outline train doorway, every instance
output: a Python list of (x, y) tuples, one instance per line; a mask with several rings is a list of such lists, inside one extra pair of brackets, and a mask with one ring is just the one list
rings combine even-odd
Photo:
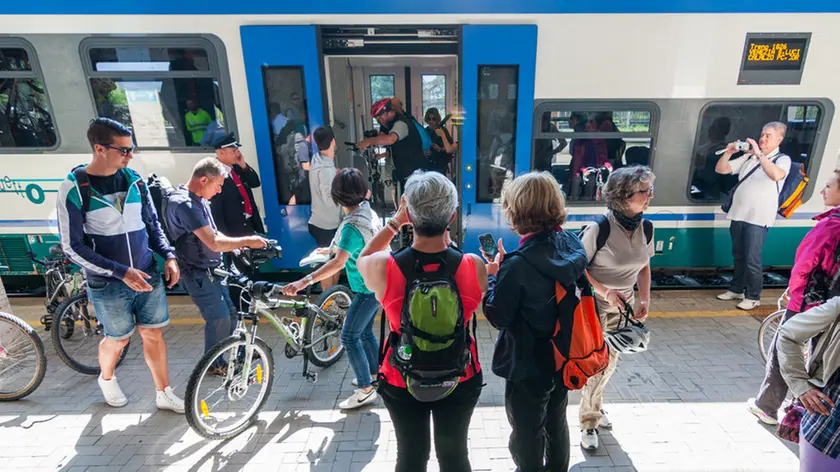
[(310, 212), (306, 164), (295, 157), (293, 140), (287, 130), (298, 129), (303, 136), (324, 123), (333, 127), (338, 147), (337, 167), (358, 167), (369, 179), (375, 209), (386, 216), (394, 212), (396, 195), (390, 174), (394, 164), (383, 148), (374, 158), (362, 156), (344, 143), (357, 143), (379, 129), (370, 112), (370, 104), (387, 96), (399, 98), (405, 113), (412, 115), (422, 126), (427, 109), (437, 108), (442, 117), (452, 115), (446, 126), (458, 148), (449, 171), (459, 190), (460, 214), (453, 226), (453, 238), (467, 250), (477, 251), (477, 235), (487, 231), (515, 242), (505, 226), (498, 206), (505, 183), (530, 167), (530, 144), (536, 52), (536, 25), (503, 25), (378, 26), (245, 26), (240, 29), (269, 237), (279, 240), (284, 249), (284, 258), (276, 264), (278, 268), (292, 268), (316, 246), (307, 229)]

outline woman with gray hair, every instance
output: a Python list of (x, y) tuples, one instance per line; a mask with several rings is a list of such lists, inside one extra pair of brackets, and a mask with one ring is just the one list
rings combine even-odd
[[(437, 459), (444, 471), (471, 471), (466, 442), (469, 424), (482, 387), (482, 376), (475, 340), (469, 333), (468, 327), (487, 287), (487, 274), (482, 260), (476, 255), (462, 253), (449, 246), (447, 227), (457, 215), (457, 190), (451, 181), (437, 172), (414, 173), (407, 181), (399, 210), (393, 219), (368, 243), (359, 256), (358, 268), (367, 286), (381, 303), (391, 331), (381, 363), (379, 392), (392, 419), (397, 440), (397, 471), (425, 471), (429, 457), (432, 437), (430, 418), (434, 417), (434, 437)], [(388, 252), (390, 243), (403, 226), (411, 224), (414, 229), (413, 245), (393, 255)]]
[[(604, 333), (618, 327), (624, 302), (634, 305), (634, 284), (638, 283), (640, 302), (634, 316), (642, 322), (649, 314), (651, 277), (650, 260), (654, 253), (652, 224), (642, 216), (654, 195), (654, 183), (655, 177), (650, 168), (643, 166), (632, 166), (618, 169), (610, 175), (604, 189), (604, 196), (609, 211), (583, 230), (581, 238), (589, 260), (588, 272), (592, 283)], [(583, 390), (580, 408), (581, 447), (592, 450), (599, 448), (598, 427), (611, 428), (611, 423), (603, 410), (603, 394), (607, 383), (617, 367), (618, 351), (611, 349), (609, 367), (602, 373), (589, 379)]]

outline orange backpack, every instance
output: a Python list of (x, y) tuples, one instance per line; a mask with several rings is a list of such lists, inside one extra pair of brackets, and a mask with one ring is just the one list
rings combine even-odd
[(584, 387), (588, 379), (604, 371), (609, 364), (609, 349), (605, 341), (591, 285), (585, 272), (568, 290), (556, 281), (557, 320), (555, 330), (551, 338), (555, 361), (555, 370), (562, 373), (566, 387), (571, 390), (577, 390)]

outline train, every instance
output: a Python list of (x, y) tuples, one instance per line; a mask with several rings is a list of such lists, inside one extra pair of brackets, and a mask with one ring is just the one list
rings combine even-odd
[(302, 121), (308, 131), (325, 124), (333, 126), (339, 146), (338, 167), (356, 166), (380, 186), (384, 212), (393, 207), (388, 158), (365, 159), (340, 143), (354, 143), (376, 128), (369, 105), (382, 97), (399, 97), (406, 112), (422, 120), (425, 110), (433, 107), (452, 117), (448, 124), (458, 145), (452, 174), (460, 194), (459, 216), (452, 226), (453, 239), (467, 251), (478, 252), (478, 234), (490, 233), (514, 248), (518, 239), (508, 228), (499, 204), (506, 184), (517, 175), (534, 170), (551, 171), (567, 192), (568, 229), (579, 229), (606, 210), (599, 191), (610, 168), (580, 168), (569, 151), (575, 146), (601, 140), (610, 152), (611, 168), (635, 164), (649, 165), (657, 176), (653, 203), (645, 215), (655, 226), (653, 266), (660, 271), (725, 272), (732, 264), (729, 224), (719, 202), (733, 182), (713, 173), (714, 153), (728, 142), (758, 136), (765, 122), (783, 121), (789, 128), (781, 150), (803, 165), (810, 180), (802, 206), (789, 218), (779, 217), (767, 237), (762, 261), (769, 269), (790, 267), (798, 243), (824, 208), (818, 192), (838, 165), (840, 129), (831, 126), (839, 98), (835, 48), (840, 46), (840, 4), (829, 0), (756, 0), (559, 2), (552, 0), (486, 0), (482, 2), (396, 2), (323, 0), (317, 3), (208, 1), (185, 3), (144, 0), (68, 2), (45, 0), (38, 2), (7, 2), (0, 14), (0, 274), (5, 282), (39, 273), (27, 254), (44, 254), (57, 240), (55, 196), (70, 168), (91, 160), (85, 132), (89, 120), (105, 115), (131, 126), (138, 150), (130, 166), (142, 174), (164, 175), (173, 183), (185, 182), (195, 162), (214, 153), (207, 140), (217, 132), (235, 132), (247, 162), (259, 171), (263, 185), (255, 191), (269, 237), (278, 240), (284, 254), (267, 271), (290, 272), (316, 246), (306, 227), (311, 208), (290, 182), (299, 171), (285, 156), (281, 130), (292, 120)]

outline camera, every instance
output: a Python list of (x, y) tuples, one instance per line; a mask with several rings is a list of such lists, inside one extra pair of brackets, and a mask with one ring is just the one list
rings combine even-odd
[(363, 133), (364, 138), (373, 138), (379, 135), (377, 130), (365, 130)]
[(736, 144), (736, 150), (740, 152), (746, 152), (750, 151), (751, 147), (751, 146), (748, 142), (742, 141), (736, 141), (735, 146)]

